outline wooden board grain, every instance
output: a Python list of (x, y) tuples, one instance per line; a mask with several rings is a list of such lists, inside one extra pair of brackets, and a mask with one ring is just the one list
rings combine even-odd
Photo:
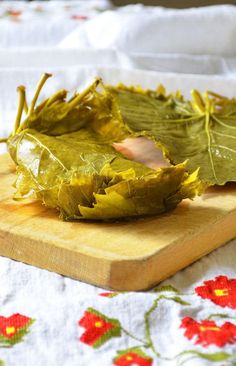
[(103, 287), (118, 290), (141, 290), (150, 288), (236, 236), (236, 184), (231, 184), (221, 188), (209, 190), (206, 194), (192, 201), (186, 200), (171, 212), (159, 216), (127, 222), (111, 223), (79, 222), (61, 222), (56, 211), (47, 209), (38, 202), (34, 201), (28, 201), (14, 202), (12, 196), (14, 191), (12, 187), (15, 177), (15, 168), (9, 157), (5, 155), (0, 157), (0, 255), (4, 256), (90, 283)]

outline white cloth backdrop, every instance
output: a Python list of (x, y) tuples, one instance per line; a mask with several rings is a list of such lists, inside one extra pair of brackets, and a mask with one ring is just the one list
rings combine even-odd
[[(103, 294), (104, 290), (5, 258), (0, 258), (0, 358), (5, 366), (23, 365), (28, 366), (90, 366), (94, 365), (149, 366), (179, 365), (186, 361), (187, 366), (233, 365), (236, 361), (236, 239), (160, 284), (162, 291), (153, 290), (148, 292)], [(235, 45), (236, 25), (236, 6), (223, 6), (184, 10), (169, 10), (138, 5), (115, 9), (105, 0), (34, 2), (0, 1), (0, 138), (10, 133), (17, 105), (16, 88), (18, 84), (25, 84), (30, 97), (41, 72), (54, 72), (54, 78), (50, 80), (42, 94), (42, 98), (61, 86), (73, 91), (82, 88), (96, 75), (101, 75), (107, 82), (114, 83), (119, 81), (151, 87), (162, 81), (169, 90), (182, 89), (186, 95), (192, 87), (203, 89), (209, 88), (230, 96), (236, 95), (236, 49)]]

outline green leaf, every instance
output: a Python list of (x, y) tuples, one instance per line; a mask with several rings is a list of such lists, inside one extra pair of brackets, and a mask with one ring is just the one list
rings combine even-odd
[[(8, 140), (8, 149), (12, 158), (17, 164), (17, 174), (15, 199), (37, 197), (48, 207), (55, 208), (60, 211), (60, 215), (64, 220), (87, 219), (105, 220), (159, 214), (174, 208), (182, 199), (192, 198), (204, 189), (199, 179), (197, 170), (189, 175), (186, 170), (186, 163), (159, 169), (152, 169), (140, 163), (129, 160), (111, 146), (114, 141), (120, 141), (129, 133), (120, 116), (120, 112), (115, 101), (108, 90), (104, 87), (102, 93), (96, 90), (99, 81), (95, 81), (92, 85), (69, 101), (65, 101), (66, 91), (59, 91), (35, 108), (35, 96), (29, 109), (29, 113), (23, 124), (19, 123), (23, 107), (19, 107), (15, 128), (16, 132)], [(21, 103), (25, 99), (21, 97)]]
[(203, 359), (205, 359), (209, 361), (215, 362), (226, 361), (232, 359), (232, 355), (229, 354), (224, 352), (220, 352), (211, 354), (204, 353), (196, 351), (185, 351), (178, 355), (180, 356), (191, 355), (195, 355)]
[(196, 91), (192, 92), (193, 97), (192, 101), (185, 101), (182, 97), (176, 96), (163, 97), (154, 92), (149, 91), (143, 92), (134, 88), (129, 88), (121, 86), (117, 88), (110, 87), (110, 91), (118, 106), (123, 123), (130, 131), (130, 133), (136, 136), (146, 136), (155, 140), (158, 146), (162, 148), (165, 156), (169, 161), (175, 164), (188, 160), (188, 170), (193, 171), (200, 167), (199, 175), (201, 179), (211, 185), (216, 184), (221, 185), (229, 181), (236, 181), (235, 162), (236, 164), (236, 99), (229, 99), (221, 97), (213, 93), (206, 93), (203, 97)]
[(214, 314), (210, 314), (208, 317), (208, 319), (211, 319), (215, 317), (221, 318), (225, 318), (236, 319), (236, 317), (228, 315), (229, 314), (217, 313), (212, 313)]
[(161, 213), (173, 208), (183, 199), (188, 197), (192, 198), (198, 190), (200, 185), (196, 173), (188, 175), (183, 164), (172, 167), (155, 170), (125, 158), (112, 147), (104, 143), (103, 139), (88, 130), (82, 129), (77, 132), (55, 137), (45, 135), (33, 130), (25, 130), (9, 139), (8, 145), (15, 145), (17, 150), (18, 176), (15, 184), (16, 188), (16, 199), (33, 196), (40, 198), (46, 206), (59, 209), (62, 217), (67, 220), (83, 218), (92, 219), (108, 219), (146, 215)]

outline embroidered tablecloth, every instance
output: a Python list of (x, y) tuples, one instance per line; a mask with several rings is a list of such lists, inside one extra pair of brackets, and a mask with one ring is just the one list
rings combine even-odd
[[(221, 366), (236, 365), (236, 239), (168, 279), (152, 290), (138, 293), (130, 292), (123, 293), (108, 291), (12, 260), (0, 257), (0, 365), (9, 366), (21, 365), (28, 366), (91, 366), (95, 365), (108, 366), (171, 366), (175, 365), (204, 366), (217, 365)], [(18, 84), (25, 83), (31, 95), (35, 84), (42, 71), (51, 71), (56, 75), (41, 97), (63, 85), (72, 90), (85, 84), (94, 73), (98, 73), (111, 81), (129, 77), (130, 83), (142, 77), (138, 68), (153, 70), (145, 73), (145, 86), (153, 86), (156, 77), (161, 78), (170, 86), (176, 81), (176, 85), (194, 83), (199, 86), (211, 79), (215, 86), (222, 85), (226, 94), (229, 78), (234, 80), (234, 56), (175, 54), (144, 54), (123, 52), (117, 48), (97, 50), (89, 46), (85, 49), (71, 47), (71, 37), (68, 42), (70, 47), (62, 48), (70, 32), (101, 15), (104, 10), (112, 7), (108, 2), (100, 0), (82, 1), (23, 2), (5, 1), (0, 2), (0, 123), (1, 138), (10, 132), (17, 101), (15, 89)], [(207, 78), (167, 73), (159, 74), (154, 70), (198, 73), (217, 74)], [(156, 9), (137, 6), (132, 10), (154, 12)]]

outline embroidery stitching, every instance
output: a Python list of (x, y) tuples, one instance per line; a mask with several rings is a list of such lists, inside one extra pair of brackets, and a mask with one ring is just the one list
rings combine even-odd
[(109, 318), (92, 308), (88, 308), (85, 312), (83, 316), (77, 324), (81, 326), (86, 329), (80, 338), (80, 341), (95, 348), (98, 348), (111, 338), (114, 337), (119, 337), (121, 334), (121, 329), (119, 320)]
[(219, 347), (222, 347), (227, 344), (236, 344), (236, 326), (230, 322), (226, 322), (222, 325), (217, 325), (215, 321), (209, 320), (203, 320), (199, 322), (190, 317), (186, 317), (182, 319), (180, 328), (185, 328), (184, 336), (190, 340), (195, 339), (195, 344), (200, 344), (204, 347), (207, 347), (211, 345), (215, 345)]
[[(117, 352), (117, 356), (113, 360), (113, 364), (117, 366), (133, 366), (134, 364), (140, 366), (151, 366), (153, 362), (153, 358), (145, 352), (148, 350), (151, 351), (156, 359), (168, 361), (178, 360), (179, 365), (186, 362), (190, 358), (198, 357), (209, 361), (216, 362), (226, 361), (228, 365), (235, 365), (236, 355), (223, 352), (207, 353), (201, 352), (194, 350), (183, 351), (171, 358), (163, 357), (159, 351), (157, 351), (152, 339), (150, 327), (150, 319), (151, 315), (158, 307), (159, 301), (164, 300), (170, 300), (178, 303), (182, 305), (191, 305), (183, 300), (178, 290), (170, 285), (168, 285), (152, 290), (159, 296), (154, 300), (152, 305), (144, 315), (145, 335), (145, 340), (140, 339), (132, 334), (124, 328), (117, 319), (112, 319), (92, 308), (87, 309), (78, 324), (86, 329), (80, 338), (82, 342), (95, 348), (103, 345), (106, 341), (114, 336), (121, 337), (123, 334), (137, 341), (139, 345), (135, 347), (123, 350)], [(236, 318), (227, 314), (215, 313), (209, 315), (207, 319), (198, 321), (190, 317), (184, 317), (181, 322), (180, 328), (185, 329), (184, 336), (191, 341), (204, 347), (213, 346), (222, 347), (227, 344), (236, 344), (236, 325), (228, 321), (220, 325), (211, 319), (215, 317), (222, 318)], [(204, 300), (207, 299), (223, 307), (227, 307), (236, 308), (236, 279), (229, 279), (225, 276), (219, 276), (212, 280), (204, 281), (203, 285), (195, 288), (195, 293)], [(94, 326), (83, 321), (91, 313), (97, 315), (98, 318), (93, 318), (93, 321), (101, 321), (101, 319), (109, 325), (108, 328), (101, 326), (103, 330), (101, 333), (94, 333), (91, 338), (86, 338), (88, 333), (93, 333)], [(123, 293), (111, 292), (98, 293), (98, 295), (110, 299)], [(115, 335), (109, 333), (113, 323), (117, 331)]]
[(204, 299), (208, 299), (217, 305), (224, 307), (229, 307), (236, 310), (236, 279), (230, 279), (226, 276), (219, 276), (212, 280), (204, 281), (203, 285), (195, 288), (196, 294)]
[(0, 316), (0, 346), (3, 347), (10, 347), (22, 341), (23, 338), (28, 332), (29, 327), (31, 326), (34, 321), (34, 320), (26, 316), (16, 313), (18, 314), (14, 314), (9, 317)]

